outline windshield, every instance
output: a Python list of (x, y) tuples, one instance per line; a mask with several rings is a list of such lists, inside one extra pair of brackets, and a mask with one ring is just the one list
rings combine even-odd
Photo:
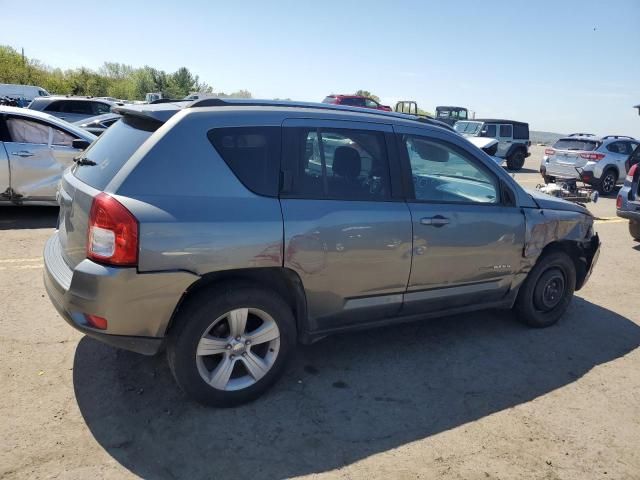
[(553, 148), (560, 150), (588, 151), (592, 151), (598, 148), (600, 144), (600, 142), (593, 140), (587, 140), (571, 138), (559, 139), (554, 145)]
[(455, 123), (454, 128), (457, 132), (462, 134), (474, 136), (479, 134), (482, 126), (482, 122), (460, 121)]
[(76, 163), (73, 173), (78, 179), (99, 190), (103, 190), (125, 163), (152, 134), (159, 124), (146, 122), (124, 117), (121, 121), (117, 122), (103, 133), (86, 151), (82, 152), (81, 157), (85, 161)]

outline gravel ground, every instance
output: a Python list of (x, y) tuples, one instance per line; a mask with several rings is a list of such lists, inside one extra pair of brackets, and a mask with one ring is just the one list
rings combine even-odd
[[(0, 478), (44, 478), (259, 479), (302, 477), (326, 478), (577, 479), (639, 479), (640, 475), (640, 299), (638, 292), (640, 245), (631, 240), (625, 222), (615, 218), (615, 200), (608, 197), (590, 208), (601, 219), (596, 223), (603, 242), (600, 261), (588, 285), (578, 293), (567, 315), (554, 327), (537, 331), (520, 325), (509, 312), (483, 312), (334, 337), (299, 350), (286, 375), (269, 394), (253, 404), (230, 410), (207, 409), (189, 402), (175, 386), (162, 356), (150, 358), (112, 349), (73, 331), (56, 313), (43, 289), (41, 251), (45, 240), (53, 231), (57, 211), (45, 208), (0, 208), (0, 297), (3, 303), (0, 312)], [(529, 187), (540, 181), (537, 168), (542, 148), (537, 148), (516, 180)]]

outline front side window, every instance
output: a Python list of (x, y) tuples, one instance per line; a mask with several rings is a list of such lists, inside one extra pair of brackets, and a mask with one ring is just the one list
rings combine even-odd
[(512, 125), (502, 124), (504, 125), (500, 125), (500, 137), (505, 138), (511, 138), (512, 136)]
[(290, 128), (286, 130), (288, 150), (288, 163), (293, 179), (290, 194), (295, 197), (321, 199), (380, 201), (388, 199), (390, 195), (389, 168), (384, 133), (367, 130), (339, 129)]
[(69, 133), (63, 130), (51, 126), (52, 132), (52, 145), (63, 146), (71, 147), (73, 141), (75, 137)]
[(41, 144), (49, 144), (49, 133), (50, 127), (42, 123), (20, 118), (8, 118), (6, 122), (12, 141), (18, 143)]
[(270, 196), (277, 196), (278, 192), (281, 139), (280, 127), (234, 127), (209, 130), (208, 137), (215, 149), (240, 181), (249, 189), (255, 193)]
[(107, 104), (96, 102), (93, 104), (94, 108), (93, 114), (98, 115), (107, 114), (105, 113), (110, 113), (111, 109), (111, 106)]
[(495, 138), (497, 135), (497, 126), (494, 124), (485, 124), (481, 132), (481, 136), (484, 137)]
[(499, 202), (498, 187), (498, 181), (481, 163), (462, 150), (447, 143), (419, 136), (403, 135), (402, 141), (409, 158), (413, 180), (416, 200), (429, 202), (450, 203), (470, 203), (495, 204)]

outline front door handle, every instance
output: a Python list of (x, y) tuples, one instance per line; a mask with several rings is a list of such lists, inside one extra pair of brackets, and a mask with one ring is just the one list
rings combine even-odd
[(440, 227), (446, 225), (450, 223), (450, 221), (448, 218), (438, 215), (437, 215), (433, 217), (426, 217), (421, 219), (420, 222), (423, 225), (428, 225), (436, 227)]
[(34, 154), (30, 152), (26, 151), (20, 151), (18, 152), (12, 152), (12, 155), (22, 157), (29, 157), (34, 156)]

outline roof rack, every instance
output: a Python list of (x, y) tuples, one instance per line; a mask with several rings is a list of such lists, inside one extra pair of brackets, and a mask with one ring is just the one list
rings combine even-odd
[(181, 102), (185, 102), (185, 100), (181, 99), (161, 98), (162, 99), (157, 99), (147, 103), (150, 104), (157, 104), (170, 103)]
[(576, 133), (572, 133), (566, 136), (571, 137), (579, 137), (577, 136), (586, 137), (594, 137), (597, 135), (590, 133), (585, 133), (580, 132)]
[(450, 126), (445, 123), (429, 117), (419, 117), (414, 115), (357, 107), (331, 104), (306, 102), (268, 100), (241, 99), (206, 98), (193, 101), (186, 108), (205, 107), (242, 106), (284, 107), (293, 108), (304, 108), (362, 113), (389, 117), (430, 124), (452, 130)]
[(602, 137), (603, 140), (608, 139), (624, 139), (635, 140), (635, 138), (630, 136), (618, 135), (607, 135)]

